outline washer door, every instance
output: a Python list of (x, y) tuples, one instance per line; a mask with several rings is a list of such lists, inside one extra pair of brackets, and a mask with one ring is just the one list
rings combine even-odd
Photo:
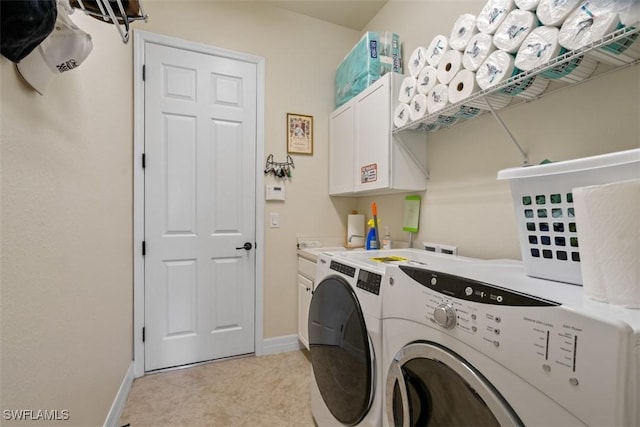
[(445, 348), (433, 343), (414, 343), (408, 345), (398, 352), (389, 369), (385, 400), (389, 425), (397, 427), (420, 426), (522, 426), (523, 424), (507, 403), (487, 380), (461, 357)]
[(309, 332), (309, 343), (314, 376), (321, 395), (329, 410), (337, 420), (346, 425), (355, 425), (363, 419), (369, 410), (373, 399), (374, 369), (372, 351), (362, 311), (355, 292), (346, 280), (338, 276), (328, 276), (317, 285), (311, 301), (308, 324)]

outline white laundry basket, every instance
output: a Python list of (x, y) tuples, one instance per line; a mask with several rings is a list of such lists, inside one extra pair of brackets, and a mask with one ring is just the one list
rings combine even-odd
[(506, 169), (499, 172), (497, 178), (501, 180), (509, 180), (519, 234), (522, 259), (527, 274), (536, 277), (575, 284), (582, 285), (578, 236), (574, 215), (572, 188), (583, 186), (605, 184), (613, 182), (640, 178), (640, 148), (579, 159), (532, 166)]

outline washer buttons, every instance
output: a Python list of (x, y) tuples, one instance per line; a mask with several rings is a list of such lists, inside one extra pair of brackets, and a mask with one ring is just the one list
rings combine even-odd
[(436, 277), (432, 277), (430, 282), (432, 286), (433, 285), (436, 285), (437, 283), (437, 279)]
[(471, 296), (473, 293), (473, 289), (470, 287), (466, 287), (465, 290), (465, 295), (467, 296)]

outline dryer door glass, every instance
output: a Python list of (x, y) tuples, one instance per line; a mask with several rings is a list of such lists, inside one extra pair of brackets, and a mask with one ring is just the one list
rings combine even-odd
[(308, 322), (311, 359), (315, 379), (325, 404), (336, 419), (346, 425), (354, 425), (361, 421), (369, 410), (373, 397), (373, 363), (370, 343), (363, 314), (356, 295), (347, 281), (338, 276), (329, 276), (320, 282), (315, 289), (311, 302)]
[(387, 384), (388, 389), (386, 405), (390, 424), (397, 427), (414, 426), (521, 426), (521, 422), (497, 391), (473, 368), (455, 354), (434, 344), (420, 343), (409, 345), (399, 352), (391, 366)]

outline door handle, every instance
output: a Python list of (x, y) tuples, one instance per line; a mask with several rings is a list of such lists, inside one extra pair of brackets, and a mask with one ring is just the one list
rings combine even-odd
[(253, 245), (249, 242), (245, 242), (243, 246), (241, 247), (237, 247), (234, 249), (238, 250), (243, 249), (248, 251), (252, 249), (253, 247)]

